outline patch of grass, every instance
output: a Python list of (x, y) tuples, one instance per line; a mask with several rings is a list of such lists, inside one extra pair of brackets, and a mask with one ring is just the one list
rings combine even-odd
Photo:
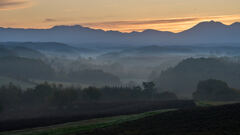
[(103, 118), (88, 120), (77, 122), (69, 123), (58, 125), (46, 127), (41, 128), (29, 129), (18, 131), (6, 132), (0, 133), (0, 135), (69, 135), (77, 133), (79, 133), (87, 131), (91, 131), (97, 128), (103, 128), (114, 125), (123, 123), (125, 122), (137, 120), (146, 117), (151, 116), (165, 112), (173, 111), (177, 109), (164, 109), (166, 110), (161, 110), (143, 113), (139, 114), (131, 115), (124, 115), (120, 116)]
[(229, 105), (216, 106), (208, 107), (198, 107), (186, 109), (181, 109), (179, 110), (152, 116), (141, 119), (136, 120), (114, 126), (108, 127), (109, 128), (95, 130), (91, 132), (81, 133), (77, 135), (239, 135), (240, 131), (240, 119), (239, 115), (240, 109), (240, 104), (231, 104)]
[(217, 106), (225, 105), (239, 103), (238, 101), (197, 101), (196, 104), (198, 106), (204, 107)]

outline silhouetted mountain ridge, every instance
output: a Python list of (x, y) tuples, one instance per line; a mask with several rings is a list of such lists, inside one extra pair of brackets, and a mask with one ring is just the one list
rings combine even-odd
[(116, 31), (106, 31), (99, 29), (93, 29), (79, 25), (67, 26), (62, 25), (60, 26), (55, 26), (49, 29), (38, 29), (4, 28), (0, 28), (0, 42), (7, 42), (11, 41), (18, 42), (56, 42), (76, 44), (85, 44), (94, 43), (115, 44), (148, 45), (152, 44), (161, 45), (170, 45), (172, 44), (177, 45), (181, 44), (185, 44), (218, 43), (240, 43), (240, 23), (238, 22), (234, 23), (230, 25), (226, 25), (220, 22), (211, 21), (209, 22), (202, 22), (189, 29), (182, 32), (176, 33), (165, 31), (160, 31), (149, 29), (145, 30), (142, 32), (138, 32), (124, 33)]

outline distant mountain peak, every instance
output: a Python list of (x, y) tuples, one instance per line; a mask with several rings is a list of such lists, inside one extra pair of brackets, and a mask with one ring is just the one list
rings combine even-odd
[(80, 25), (57, 25), (52, 28), (63, 28), (67, 27), (78, 28), (82, 28), (82, 26)]
[(157, 30), (151, 29), (147, 29), (142, 32), (160, 32)]
[(221, 22), (215, 21), (211, 20), (213, 21), (209, 21), (201, 22), (194, 27), (197, 27), (210, 26), (227, 26)]
[(189, 29), (182, 32), (176, 33), (165, 31), (160, 31), (151, 29), (147, 29), (142, 32), (135, 32), (127, 33), (115, 31), (106, 31), (99, 29), (90, 28), (79, 25), (74, 25), (70, 26), (66, 25), (55, 26), (49, 29), (38, 29), (4, 28), (0, 28), (0, 42), (58, 42), (72, 44), (87, 44), (89, 43), (94, 44), (98, 43), (99, 44), (140, 44), (138, 45), (154, 44), (158, 45), (163, 44), (183, 44), (214, 43), (227, 43), (229, 42), (240, 43), (239, 35), (240, 31), (240, 23), (234, 23), (231, 25), (226, 25), (220, 22), (214, 21), (205, 21), (207, 22), (202, 22)]
[(52, 29), (59, 30), (57, 29), (62, 30), (66, 30), (69, 29), (67, 30), (74, 29), (81, 29), (86, 28), (80, 25), (58, 25), (51, 28)]
[(100, 29), (93, 29), (89, 27), (85, 27), (80, 25), (57, 25), (59, 26), (55, 26), (50, 29), (51, 30), (58, 30), (63, 31), (61, 30), (66, 31), (75, 31), (90, 32), (106, 32), (104, 30)]
[(232, 24), (230, 25), (232, 26), (240, 26), (240, 22), (236, 22)]
[(159, 33), (164, 34), (169, 33), (167, 34), (172, 34), (172, 32), (166, 31), (162, 31), (151, 29), (147, 29), (142, 32), (140, 33), (149, 34), (161, 34)]
[(214, 30), (220, 30), (224, 29), (228, 27), (228, 25), (226, 25), (220, 22), (216, 21), (204, 21), (206, 22), (201, 22), (196, 25), (193, 27), (189, 29), (182, 32), (181, 33), (196, 32), (205, 31), (203, 32)]

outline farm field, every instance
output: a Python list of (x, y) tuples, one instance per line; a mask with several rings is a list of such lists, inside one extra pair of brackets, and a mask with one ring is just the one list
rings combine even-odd
[(4, 132), (0, 133), (0, 135), (66, 135), (80, 133), (84, 132), (88, 132), (98, 128), (103, 128), (131, 121), (137, 120), (142, 118), (151, 116), (166, 112), (173, 111), (177, 110), (175, 109), (164, 109), (162, 110), (154, 111), (143, 113), (130, 115), (126, 115), (111, 117), (102, 118), (87, 120), (82, 121), (63, 124), (52, 126), (40, 128), (30, 129), (16, 131), (8, 132)]
[(239, 125), (240, 117), (236, 114), (240, 109), (240, 104), (235, 102), (197, 102), (197, 107), (188, 108), (180, 109), (162, 109), (154, 111), (150, 111), (143, 113), (124, 115), (108, 117), (85, 120), (80, 121), (76, 122), (71, 122), (63, 124), (59, 124), (51, 126), (12, 131), (5, 132), (1, 132), (0, 135), (102, 135), (106, 134), (112, 135), (118, 133), (123, 133), (123, 135), (136, 135), (141, 134), (145, 135), (151, 134), (156, 135), (160, 133), (163, 133), (167, 135), (179, 135), (180, 130), (182, 135), (189, 135), (193, 134), (200, 135), (207, 135), (211, 132), (211, 135), (217, 135), (223, 133), (235, 134), (239, 132), (237, 126)]
[(161, 134), (168, 135), (238, 135), (240, 132), (239, 126), (240, 124), (239, 110), (240, 112), (240, 104), (230, 104), (226, 105), (206, 107), (200, 107), (189, 109), (185, 109), (159, 114), (152, 116), (147, 117), (134, 121), (132, 121), (112, 126), (111, 127), (98, 129), (91, 132), (86, 133), (83, 135), (140, 135), (138, 134), (145, 135), (157, 135)]

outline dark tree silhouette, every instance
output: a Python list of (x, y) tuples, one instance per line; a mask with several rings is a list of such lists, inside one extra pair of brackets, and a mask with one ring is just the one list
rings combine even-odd
[(239, 100), (240, 98), (240, 97), (239, 93), (235, 90), (231, 88), (229, 88), (228, 84), (225, 82), (220, 80), (210, 79), (209, 80), (201, 81), (198, 83), (197, 87), (197, 91), (193, 93), (193, 96), (195, 100), (214, 101), (232, 101)]

